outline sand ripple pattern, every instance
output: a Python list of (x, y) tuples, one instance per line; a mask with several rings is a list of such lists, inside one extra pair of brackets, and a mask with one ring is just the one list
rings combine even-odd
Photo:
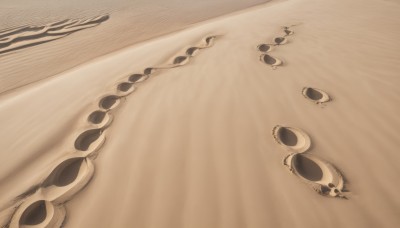
[(94, 161), (106, 140), (105, 130), (111, 125), (113, 118), (111, 112), (121, 105), (121, 99), (131, 94), (135, 89), (135, 85), (148, 79), (155, 72), (159, 70), (174, 68), (184, 65), (202, 49), (207, 48), (212, 46), (216, 36), (208, 36), (202, 40), (201, 45), (189, 47), (184, 53), (174, 57), (172, 62), (158, 66), (146, 68), (143, 73), (127, 75), (126, 81), (118, 83), (115, 93), (102, 96), (98, 102), (98, 109), (94, 110), (88, 115), (87, 120), (89, 127), (77, 136), (74, 143), (75, 151), (66, 155), (58, 160), (41, 182), (27, 190), (16, 199), (16, 202), (11, 209), (13, 211), (8, 223), (4, 227), (16, 228), (17, 227), (41, 227), (51, 228), (63, 226), (66, 216), (66, 210), (64, 204), (85, 187), (89, 183), (93, 176), (95, 170)]
[(89, 28), (94, 27), (109, 19), (109, 15), (104, 15), (86, 19), (69, 19), (45, 25), (39, 26), (25, 26), (14, 29), (11, 29), (0, 32), (0, 54), (2, 54), (47, 42), (65, 37), (72, 33), (85, 29)]

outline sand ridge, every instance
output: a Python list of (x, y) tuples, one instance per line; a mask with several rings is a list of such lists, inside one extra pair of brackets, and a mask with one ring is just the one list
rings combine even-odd
[(91, 18), (85, 19), (68, 19), (56, 22), (41, 26), (25, 26), (18, 28), (4, 31), (0, 32), (0, 55), (6, 53), (24, 48), (29, 47), (59, 39), (78, 31), (100, 25), (100, 24), (109, 19), (109, 15), (102, 15)]

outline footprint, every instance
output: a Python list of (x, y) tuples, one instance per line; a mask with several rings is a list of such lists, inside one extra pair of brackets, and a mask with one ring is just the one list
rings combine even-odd
[(205, 38), (206, 47), (209, 47), (213, 45), (213, 41), (215, 40), (216, 36), (210, 36)]
[(188, 63), (189, 57), (187, 56), (179, 56), (175, 58), (173, 62), (173, 64), (178, 65), (183, 65), (187, 63)]
[(46, 197), (48, 199), (62, 203), (70, 199), (72, 195), (73, 195), (83, 188), (90, 180), (93, 175), (94, 171), (94, 167), (91, 160), (84, 157), (73, 157), (65, 160), (56, 166), (50, 174), (42, 184), (42, 192)]
[(39, 199), (40, 200), (34, 199), (36, 200), (29, 200), (23, 203), (16, 211), (9, 225), (10, 228), (17, 228), (40, 227), (60, 227), (63, 223), (66, 213), (64, 208), (62, 205), (58, 206), (54, 206), (50, 201)]
[(104, 128), (110, 124), (112, 120), (112, 118), (110, 114), (104, 111), (97, 110), (97, 111), (92, 112), (88, 117), (88, 121), (93, 124), (98, 125), (99, 125), (99, 128)]
[(288, 42), (288, 40), (284, 37), (278, 37), (274, 38), (274, 41), (275, 45), (282, 45)]
[(80, 151), (88, 151), (92, 152), (96, 151), (101, 147), (105, 140), (105, 136), (101, 133), (103, 133), (102, 129), (92, 129), (84, 132), (79, 135), (75, 141), (75, 148)]
[(130, 81), (128, 82), (135, 83), (141, 82), (147, 79), (148, 77), (147, 75), (141, 74), (131, 74), (133, 75), (129, 76), (128, 80)]
[(130, 94), (135, 90), (135, 88), (133, 84), (134, 83), (122, 82), (124, 83), (120, 83), (117, 87), (118, 92), (119, 90), (119, 94), (118, 94), (120, 97), (129, 95)]
[(106, 110), (110, 110), (116, 107), (117, 107), (120, 102), (120, 97), (115, 95), (109, 95), (101, 99), (99, 103), (99, 107), (104, 109)]
[(306, 151), (310, 148), (311, 144), (311, 142), (310, 138), (307, 133), (300, 129), (291, 127), (286, 127), (278, 125), (273, 128), (273, 129), (272, 133), (274, 138), (277, 143), (283, 146), (290, 151), (296, 152), (298, 153), (302, 153)]
[(331, 99), (329, 95), (325, 92), (319, 89), (308, 87), (304, 87), (302, 91), (303, 96), (307, 99), (312, 101), (317, 104), (320, 104), (325, 103), (331, 101)]
[(191, 47), (186, 50), (186, 55), (190, 56), (191, 57), (195, 56), (198, 52), (199, 50), (199, 48), (197, 47)]
[(266, 44), (261, 44), (257, 46), (257, 49), (262, 52), (268, 52), (272, 50), (272, 45)]
[(260, 61), (264, 62), (265, 64), (269, 65), (274, 69), (276, 69), (276, 67), (282, 65), (283, 62), (280, 60), (269, 55), (265, 54), (264, 54), (260, 56)]
[(213, 44), (214, 39), (215, 41), (216, 36), (211, 36), (204, 38), (205, 45), (201, 46), (197, 46), (188, 48), (185, 53), (186, 53), (187, 56), (192, 57), (196, 55), (197, 55), (198, 51), (201, 49), (207, 48), (212, 46)]
[(66, 186), (70, 184), (76, 179), (78, 175), (83, 162), (84, 162), (85, 158), (84, 157), (81, 157), (77, 158), (72, 158), (65, 161), (64, 161), (55, 168), (51, 173), (48, 178), (44, 181), (43, 186), (45, 187), (49, 186), (54, 185), (58, 187), (62, 187)]
[(150, 68), (146, 68), (144, 71), (144, 74), (147, 75), (149, 75), (155, 72), (157, 68), (152, 67), (148, 67)]
[(284, 27), (284, 30), (285, 36), (289, 36), (294, 34), (294, 31), (290, 30), (289, 27)]
[(23, 213), (20, 220), (20, 225), (37, 225), (43, 222), (46, 218), (47, 212), (46, 207), (46, 203), (44, 200), (40, 200), (31, 204)]
[(299, 177), (303, 181), (311, 185), (315, 191), (322, 195), (326, 196), (346, 198), (345, 197), (342, 192), (344, 187), (344, 181), (343, 177), (339, 171), (333, 166), (327, 162), (313, 155), (305, 153), (295, 153), (291, 154), (284, 159), (284, 163), (289, 169), (292, 173)]

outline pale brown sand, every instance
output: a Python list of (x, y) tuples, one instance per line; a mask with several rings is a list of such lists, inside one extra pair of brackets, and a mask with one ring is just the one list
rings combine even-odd
[(0, 10), (0, 32), (5, 29), (28, 25), (38, 26), (56, 22), (67, 19), (85, 19), (102, 15), (109, 14), (111, 18), (100, 26), (71, 35), (66, 39), (59, 39), (40, 46), (31, 47), (12, 54), (0, 54), (1, 59), (0, 64), (1, 73), (0, 80), (0, 94), (15, 88), (55, 75), (92, 59), (139, 42), (188, 27), (195, 23), (241, 9), (263, 3), (269, 0), (217, 0), (192, 1), (184, 0), (143, 0), (70, 0), (66, 1), (38, 0), (33, 3), (25, 0), (2, 0)]
[[(292, 0), (272, 3), (234, 15), (204, 22), (191, 28), (118, 51), (33, 85), (0, 96), (0, 117), (2, 124), (0, 182), (0, 205), (5, 209), (11, 205), (10, 200), (47, 177), (64, 156), (77, 156), (75, 140), (83, 132), (97, 128), (87, 122), (88, 115), (99, 109), (98, 102), (106, 95), (116, 94), (116, 85), (128, 80), (129, 74), (142, 72), (145, 68), (173, 62), (177, 56), (182, 56), (187, 48), (201, 44), (200, 39), (210, 35), (218, 35), (212, 47), (201, 50), (183, 66), (156, 72), (149, 79), (138, 84), (132, 94), (121, 100), (117, 108), (112, 110), (113, 121), (101, 136), (107, 138), (94, 162), (94, 178), (80, 193), (72, 195), (66, 206), (66, 227), (300, 227), (396, 227), (400, 225), (400, 199), (397, 195), (399, 166), (399, 107), (400, 97), (398, 71), (400, 27), (399, 4), (395, 2), (372, 0), (339, 1)], [(282, 160), (292, 152), (277, 144), (271, 132), (276, 124), (302, 129), (311, 139), (306, 158), (318, 157), (334, 165), (345, 177), (348, 200), (321, 196), (297, 176), (289, 173)], [(267, 54), (284, 62), (274, 70), (261, 61), (257, 46), (263, 43), (271, 43), (273, 38), (282, 34), (282, 25), (299, 24), (291, 28), (296, 33), (287, 37), (288, 43), (274, 48)], [(328, 94), (332, 100), (321, 105), (306, 99), (302, 91), (304, 87), (316, 88)], [(89, 173), (91, 161), (75, 160), (65, 179), (69, 180), (79, 163), (82, 168), (79, 177)], [(300, 167), (299, 172), (312, 179), (319, 178), (315, 167)], [(10, 210), (2, 210), (0, 221), (8, 221)], [(60, 193), (43, 185), (50, 197)], [(57, 182), (52, 173), (46, 183)], [(303, 159), (303, 166), (315, 165)], [(283, 139), (288, 144), (297, 144), (290, 139)], [(66, 185), (69, 181), (52, 185)]]

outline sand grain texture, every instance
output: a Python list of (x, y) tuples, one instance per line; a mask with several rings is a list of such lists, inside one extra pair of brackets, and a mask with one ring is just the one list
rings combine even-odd
[[(43, 80), (2, 94), (0, 100), (1, 139), (0, 194), (0, 225), (7, 223), (13, 212), (9, 207), (18, 195), (39, 184), (43, 189), (26, 197), (17, 213), (20, 219), (10, 222), (15, 226), (42, 223), (58, 226), (65, 216), (65, 227), (172, 227), (209, 228), (314, 227), (396, 227), (400, 226), (398, 189), (400, 126), (399, 55), (400, 25), (399, 4), (393, 1), (362, 0), (290, 0), (274, 2), (199, 23), (183, 30), (149, 40), (94, 59), (89, 55), (78, 61), (92, 60), (77, 66), (54, 76), (55, 69), (45, 70), (39, 64), (32, 74)], [(109, 24), (127, 26), (127, 21), (117, 21), (110, 11), (110, 19), (104, 24), (77, 32), (65, 38), (7, 54), (0, 64), (1, 72), (17, 72), (14, 63), (28, 61), (22, 56), (46, 51), (45, 45), (61, 47), (61, 42), (82, 42)], [(266, 50), (268, 55), (285, 62), (275, 70), (259, 60)], [(342, 181), (335, 171), (342, 173), (347, 200), (323, 196), (342, 188)], [(301, 91), (305, 88), (319, 89), (334, 98), (327, 103), (315, 105), (324, 93)], [(8, 78), (4, 91), (15, 83), (28, 84), (21, 75), (5, 73), (13, 76)], [(303, 130), (308, 136), (311, 144), (291, 131), (290, 127)], [(203, 37), (215, 36), (209, 49), (202, 49)], [(270, 134), (276, 125), (288, 128), (276, 134), (284, 145)], [(307, 182), (321, 182), (331, 189), (308, 187)], [(288, 41), (280, 46), (270, 44), (277, 37), (284, 37)], [(68, 198), (65, 208), (54, 205), (58, 198), (63, 202)], [(260, 48), (260, 44), (272, 45), (271, 50)], [(96, 42), (110, 44), (100, 37)], [(291, 165), (295, 175), (287, 171)], [(36, 198), (45, 195), (47, 200)]]

